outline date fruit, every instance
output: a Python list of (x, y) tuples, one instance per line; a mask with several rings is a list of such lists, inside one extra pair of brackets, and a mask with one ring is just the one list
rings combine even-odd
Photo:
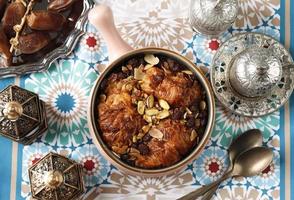
[(2, 19), (2, 26), (5, 33), (8, 37), (9, 38), (15, 36), (15, 32), (13, 29), (14, 25), (22, 23), (21, 22), (21, 20), (24, 15), (26, 11), (26, 9), (22, 3), (18, 2), (13, 2), (8, 5), (5, 11), (4, 15)]
[(39, 32), (35, 31), (37, 32), (33, 32), (26, 35), (21, 35), (19, 38), (19, 44), (17, 47), (18, 50), (23, 54), (31, 54), (36, 52), (40, 50), (46, 46), (50, 41), (50, 35), (44, 32)]
[(30, 28), (35, 30), (39, 30), (56, 31), (60, 30), (63, 26), (66, 20), (64, 16), (60, 14), (55, 12), (47, 11), (39, 10), (41, 11), (32, 11), (31, 13), (27, 18), (27, 23)]
[(76, 1), (82, 1), (80, 0), (51, 0), (48, 5), (48, 10), (53, 11), (61, 12), (62, 11), (66, 10)]
[(7, 66), (11, 65), (12, 59), (12, 55), (10, 51), (10, 45), (4, 32), (1, 28), (0, 30), (0, 67)]

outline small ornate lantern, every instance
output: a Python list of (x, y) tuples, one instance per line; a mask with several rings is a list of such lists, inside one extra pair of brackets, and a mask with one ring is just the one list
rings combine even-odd
[(67, 158), (58, 154), (51, 152), (44, 157), (40, 160), (30, 167), (29, 172), (30, 183), (31, 187), (32, 197), (36, 199), (49, 200), (71, 200), (76, 199), (81, 196), (84, 192), (84, 187), (82, 173), (82, 166), (74, 161)]
[(14, 85), (11, 85), (6, 88), (0, 92), (0, 134), (13, 140), (20, 143), (27, 144), (31, 143), (35, 139), (47, 129), (47, 123), (45, 109), (45, 104), (39, 99), (38, 95), (32, 92), (26, 90)]

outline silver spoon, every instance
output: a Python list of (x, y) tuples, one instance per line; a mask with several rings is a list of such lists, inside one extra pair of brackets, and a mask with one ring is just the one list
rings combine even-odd
[[(233, 166), (232, 164), (236, 158), (239, 154), (250, 149), (254, 147), (262, 146), (262, 134), (260, 130), (258, 129), (253, 129), (245, 131), (243, 134), (242, 134), (237, 137), (231, 144), (228, 150), (229, 158), (229, 165), (227, 171), (229, 171), (231, 170)], [(204, 199), (208, 199), (211, 198), (214, 193), (217, 189), (219, 185), (217, 185), (208, 192), (205, 194)], [(178, 200), (180, 200), (188, 195), (186, 195), (182, 197)], [(195, 198), (194, 196), (191, 197)], [(185, 198), (188, 199), (189, 197)], [(190, 195), (190, 194), (191, 193), (187, 194)], [(207, 186), (202, 186), (205, 187)]]
[(195, 191), (190, 193), (179, 199), (180, 200), (189, 200), (193, 199), (193, 200), (200, 196), (209, 190), (213, 188), (219, 184), (223, 181), (231, 177), (241, 176), (246, 177), (248, 177), (256, 175), (262, 172), (272, 161), (273, 157), (273, 153), (271, 149), (264, 147), (255, 147), (251, 149), (240, 154), (236, 159), (233, 164), (233, 167), (218, 180)]
[[(229, 158), (229, 166), (227, 171), (232, 169), (232, 164), (235, 160), (237, 156), (243, 152), (255, 147), (262, 146), (262, 134), (260, 130), (258, 129), (252, 129), (246, 131), (237, 137), (231, 144), (228, 150)], [(218, 188), (220, 186), (218, 185), (216, 186), (204, 194), (202, 199), (205, 200), (210, 200)]]

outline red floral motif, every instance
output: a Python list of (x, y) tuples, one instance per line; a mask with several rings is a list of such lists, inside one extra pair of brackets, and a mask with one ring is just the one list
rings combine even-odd
[(89, 47), (93, 47), (94, 48), (97, 44), (97, 40), (94, 38), (96, 37), (90, 36), (86, 39), (86, 43)]
[(212, 49), (210, 50), (215, 51), (219, 48), (220, 44), (218, 40), (217, 39), (213, 39), (209, 41), (208, 45), (209, 49)]
[(33, 165), (37, 162), (42, 158), (42, 155), (38, 154), (33, 154), (30, 158), (29, 162), (29, 166)]
[(209, 165), (209, 171), (212, 171), (210, 172), (215, 173), (219, 171), (219, 164), (216, 162), (211, 162)]
[(84, 163), (84, 168), (88, 171), (92, 171), (95, 167), (95, 163), (91, 160), (86, 160)]

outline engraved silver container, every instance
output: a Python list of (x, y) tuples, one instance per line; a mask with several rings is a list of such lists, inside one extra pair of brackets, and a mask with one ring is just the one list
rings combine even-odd
[(294, 88), (294, 66), (292, 57), (285, 47), (276, 40), (268, 35), (257, 33), (242, 33), (234, 36), (223, 43), (216, 53), (214, 57), (210, 73), (212, 86), (216, 96), (221, 103), (227, 108), (233, 112), (239, 115), (251, 117), (256, 117), (266, 115), (275, 111), (285, 104), (291, 95)]
[[(63, 44), (45, 55), (39, 60), (35, 62), (26, 63), (21, 65), (15, 66), (4, 67), (0, 66), (0, 78), (10, 77), (13, 76), (17, 76), (31, 73), (43, 71), (48, 69), (52, 62), (59, 58), (66, 57), (74, 50), (75, 46), (80, 38), (86, 30), (87, 22), (87, 14), (90, 9), (94, 6), (94, 0), (83, 0), (83, 9), (76, 23), (74, 28), (67, 37)], [(45, 5), (48, 4), (47, 0), (41, 0)]]
[(194, 31), (204, 35), (218, 35), (226, 31), (236, 19), (239, 7), (237, 0), (191, 0), (190, 10), (189, 17), (190, 24)]
[(266, 95), (271, 92), (272, 88), (277, 84), (281, 77), (282, 66), (280, 60), (276, 58), (272, 51), (268, 49), (257, 47), (253, 47), (243, 51), (235, 56), (230, 66), (229, 73), (229, 80), (233, 88), (240, 94), (247, 97), (258, 97)]

